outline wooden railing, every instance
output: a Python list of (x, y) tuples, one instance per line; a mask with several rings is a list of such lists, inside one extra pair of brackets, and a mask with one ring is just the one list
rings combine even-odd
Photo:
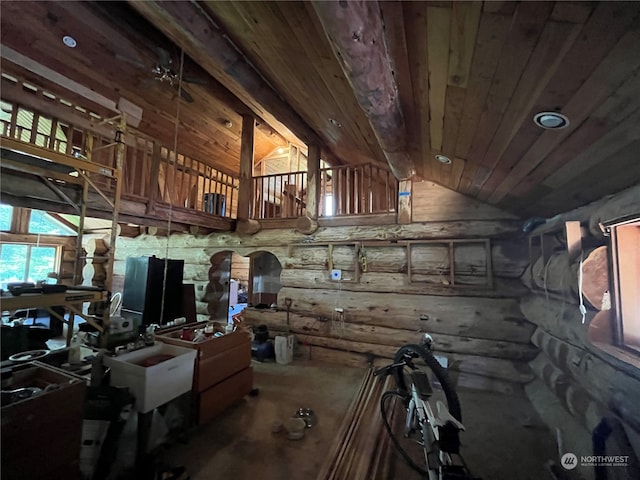
[[(113, 138), (113, 129), (91, 128), (100, 124), (102, 119), (96, 114), (86, 111), (35, 87), (3, 74), (2, 82), (13, 82), (13, 87), (29, 88), (40, 104), (51, 104), (59, 109), (68, 109), (67, 118), (78, 114), (78, 122), (56, 119), (33, 108), (2, 100), (0, 116), (0, 135), (54, 152), (84, 158), (90, 157), (90, 162), (108, 167), (115, 167), (115, 148), (110, 148), (117, 141), (124, 141), (127, 145), (123, 171), (122, 198), (145, 203), (158, 203), (235, 219), (238, 178), (218, 170), (200, 161), (178, 153), (176, 161), (176, 154), (155, 140), (131, 129), (121, 138)], [(116, 185), (111, 178), (103, 176), (93, 180), (99, 188), (112, 192)]]
[(257, 219), (295, 218), (302, 216), (306, 213), (306, 198), (307, 172), (294, 172), (290, 173), (266, 175), (253, 178), (253, 193), (254, 205), (252, 218)]
[(148, 139), (137, 137), (135, 145), (127, 147), (127, 151), (124, 172), (124, 184), (123, 195), (128, 198), (147, 199), (153, 202), (207, 213), (223, 217), (235, 218), (238, 183), (238, 178), (222, 172), (191, 157), (178, 153), (177, 160), (174, 152)]
[(397, 206), (398, 184), (389, 171), (369, 164), (354, 166), (343, 166), (320, 169), (320, 191), (319, 216), (323, 217), (377, 214), (391, 214), (396, 212)]

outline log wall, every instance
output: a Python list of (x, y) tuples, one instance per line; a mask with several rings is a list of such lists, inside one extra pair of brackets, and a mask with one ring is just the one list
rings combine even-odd
[[(152, 255), (185, 259), (185, 282), (196, 283), (197, 309), (202, 319), (212, 309), (203, 301), (210, 277), (211, 256), (228, 250), (244, 257), (265, 250), (275, 255), (282, 267), (276, 310), (247, 309), (244, 318), (251, 324), (268, 324), (272, 333), (294, 331), (303, 354), (329, 361), (364, 366), (378, 359), (390, 359), (400, 344), (419, 341), (424, 331), (435, 337), (438, 354), (446, 356), (459, 384), (511, 393), (522, 392), (522, 384), (534, 378), (526, 363), (535, 357), (537, 349), (529, 342), (535, 326), (525, 320), (519, 308), (519, 298), (526, 290), (519, 280), (527, 265), (528, 249), (526, 238), (520, 233), (521, 222), (493, 209), (491, 220), (482, 220), (457, 206), (447, 221), (424, 221), (404, 225), (323, 227), (310, 236), (283, 229), (263, 230), (253, 235), (226, 233), (201, 236), (174, 234), (170, 238), (145, 235), (135, 238), (119, 238), (116, 250), (115, 277), (123, 275), (126, 256)], [(456, 245), (452, 263), (447, 239), (475, 239), (473, 243)], [(464, 286), (452, 287), (449, 282), (451, 263)], [(337, 282), (330, 279), (329, 265), (343, 271), (343, 281)], [(412, 245), (410, 259), (406, 243), (433, 240), (443, 243)], [(285, 299), (291, 300), (288, 324)], [(482, 242), (485, 238), (491, 240), (488, 253)], [(493, 278), (493, 285), (485, 285), (489, 273)], [(467, 209), (474, 202), (464, 198)], [(411, 282), (408, 275), (409, 261), (412, 269)]]
[[(632, 464), (640, 455), (640, 410), (637, 403), (640, 398), (640, 358), (618, 348), (612, 342), (610, 316), (601, 301), (602, 296), (596, 295), (597, 301), (587, 295), (583, 302), (586, 308), (584, 319), (581, 313), (578, 281), (580, 257), (572, 259), (567, 252), (563, 229), (563, 221), (580, 221), (582, 226), (583, 270), (583, 289), (601, 285), (603, 281), (602, 275), (609, 270), (607, 257), (592, 248), (608, 243), (599, 228), (594, 228), (598, 223), (638, 212), (638, 203), (631, 200), (640, 198), (640, 187), (634, 187), (617, 195), (557, 217), (554, 224), (543, 225), (532, 232), (533, 237), (540, 234), (553, 235), (556, 230), (560, 248), (551, 254), (546, 260), (533, 258), (522, 279), (531, 291), (521, 299), (520, 306), (526, 320), (538, 326), (531, 340), (541, 351), (529, 364), (538, 380), (527, 386), (527, 395), (545, 418), (548, 412), (548, 398), (550, 393), (558, 399), (560, 404), (582, 427), (582, 434), (564, 432), (565, 451), (573, 451), (578, 455), (590, 455), (594, 452), (577, 450), (591, 444), (591, 434), (604, 419), (613, 430), (607, 441), (607, 455), (630, 455)], [(610, 473), (610, 478), (638, 478), (639, 471), (636, 463), (623, 471)], [(606, 345), (595, 340), (608, 339)], [(555, 428), (563, 429), (563, 425), (549, 425)], [(588, 263), (606, 262), (602, 265), (592, 265)], [(603, 330), (609, 330), (608, 336), (603, 334)]]

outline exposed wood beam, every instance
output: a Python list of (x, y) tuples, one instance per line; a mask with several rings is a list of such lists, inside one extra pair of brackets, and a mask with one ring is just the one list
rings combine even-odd
[(411, 178), (414, 173), (413, 163), (407, 154), (406, 131), (398, 91), (392, 68), (393, 63), (384, 36), (384, 26), (378, 2), (314, 2), (313, 6), (321, 22), (338, 60), (346, 76), (349, 80), (360, 105), (365, 112), (382, 150), (395, 177), (400, 180)]
[(131, 5), (148, 20), (169, 37), (216, 79), (225, 86), (253, 111), (255, 115), (263, 119), (292, 143), (298, 144), (297, 136), (304, 142), (321, 142), (320, 138), (290, 106), (277, 94), (231, 42), (202, 7), (195, 2), (130, 1)]
[(115, 112), (118, 112), (117, 107), (115, 102), (67, 77), (27, 57), (5, 45), (0, 45), (0, 49), (3, 57), (16, 64), (67, 89), (76, 93), (90, 100), (95, 103)]
[[(113, 137), (114, 133), (113, 127), (106, 125), (100, 125), (86, 117), (82, 116), (73, 106), (68, 106), (57, 100), (48, 99), (47, 97), (35, 95), (24, 90), (21, 85), (8, 81), (3, 78), (1, 84), (1, 95), (3, 100), (23, 106), (44, 114), (50, 115), (56, 119), (69, 123), (83, 129), (89, 130), (108, 138)], [(130, 146), (135, 146), (135, 142), (131, 137), (125, 136), (124, 139)]]

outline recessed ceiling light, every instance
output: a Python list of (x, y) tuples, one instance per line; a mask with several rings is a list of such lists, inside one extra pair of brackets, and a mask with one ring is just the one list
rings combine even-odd
[(62, 39), (65, 46), (66, 46), (70, 48), (74, 48), (77, 46), (77, 42), (76, 41), (73, 37), (66, 35), (62, 37)]
[(229, 128), (233, 127), (233, 122), (230, 120), (225, 120), (226, 121), (224, 123), (225, 127)]
[(277, 149), (277, 153), (279, 154), (283, 154), (285, 151), (286, 150), (282, 147), (280, 147)]
[(446, 156), (442, 155), (436, 155), (435, 157), (437, 161), (438, 161), (443, 164), (451, 164), (452, 162), (450, 158)]
[(569, 120), (566, 116), (556, 112), (541, 112), (536, 114), (533, 119), (535, 124), (540, 127), (546, 129), (561, 129), (565, 128), (570, 124)]

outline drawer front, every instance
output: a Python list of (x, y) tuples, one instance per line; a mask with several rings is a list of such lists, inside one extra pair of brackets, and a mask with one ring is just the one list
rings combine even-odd
[(198, 401), (198, 423), (201, 424), (208, 422), (220, 414), (227, 408), (241, 399), (250, 392), (253, 387), (253, 379), (252, 368), (248, 367), (214, 386), (199, 394)]
[(221, 382), (232, 375), (250, 366), (251, 360), (251, 348), (249, 343), (246, 342), (235, 347), (213, 356), (199, 359), (194, 390), (201, 392)]

